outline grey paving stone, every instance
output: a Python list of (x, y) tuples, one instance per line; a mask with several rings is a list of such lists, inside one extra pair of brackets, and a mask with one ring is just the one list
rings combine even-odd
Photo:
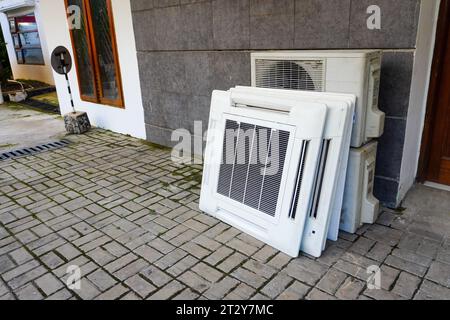
[(119, 270), (115, 272), (114, 271), (114, 276), (122, 281), (126, 280), (132, 276), (137, 274), (143, 270), (149, 265), (146, 261), (140, 259), (135, 261), (131, 263)]
[(264, 283), (266, 280), (262, 277), (252, 272), (241, 267), (230, 273), (232, 274), (230, 275), (239, 280), (256, 289), (260, 288)]
[(182, 249), (198, 259), (202, 259), (209, 255), (212, 252), (192, 242), (188, 242), (181, 246), (181, 250)]
[(110, 263), (105, 266), (105, 269), (110, 272), (114, 272), (128, 265), (137, 259), (137, 256), (131, 253), (129, 253), (124, 256)]
[(110, 274), (101, 269), (100, 268), (87, 276), (87, 278), (99, 289), (104, 292), (105, 291), (115, 285), (117, 282)]
[(135, 275), (124, 282), (136, 293), (142, 298), (143, 298), (147, 297), (150, 293), (156, 290), (156, 287), (151, 284), (147, 281), (138, 275)]
[(64, 260), (53, 252), (50, 252), (40, 258), (43, 263), (50, 269), (52, 270), (57, 268), (64, 264)]
[(427, 280), (424, 280), (419, 290), (416, 294), (414, 298), (414, 300), (450, 300), (450, 289), (447, 288), (434, 283)]
[(250, 286), (244, 283), (240, 283), (237, 287), (230, 292), (224, 299), (225, 300), (248, 300), (255, 294), (256, 290)]
[(105, 300), (109, 301), (118, 299), (122, 296), (129, 292), (129, 289), (125, 287), (121, 284), (117, 284), (117, 285), (108, 290), (104, 292), (100, 295), (96, 297), (96, 300)]
[(53, 294), (64, 287), (63, 283), (59, 280), (53, 275), (49, 273), (48, 273), (43, 276), (35, 280), (35, 284), (48, 296), (52, 295)]
[(410, 251), (401, 249), (395, 249), (392, 254), (392, 255), (400, 258), (404, 260), (409, 261), (414, 263), (425, 267), (429, 267), (432, 261), (432, 259), (428, 257), (420, 255)]
[(179, 249), (175, 249), (175, 250), (164, 256), (161, 259), (154, 263), (156, 266), (164, 270), (165, 270), (171, 267), (186, 256), (189, 254), (183, 250)]
[(335, 297), (330, 295), (315, 288), (313, 288), (308, 294), (306, 297), (306, 300), (321, 300), (319, 301), (328, 300), (336, 300), (336, 298)]
[(431, 265), (427, 274), (426, 275), (426, 279), (433, 281), (439, 284), (448, 288), (450, 288), (450, 265), (435, 261)]
[(372, 248), (365, 256), (376, 261), (381, 262), (385, 260), (388, 255), (392, 252), (393, 248), (387, 245), (380, 243), (376, 243)]
[(0, 274), (7, 273), (5, 272), (9, 271), (17, 266), (16, 265), (12, 259), (6, 255), (2, 255), (4, 256), (0, 256)]
[(67, 289), (63, 289), (53, 294), (46, 298), (46, 300), (53, 300), (55, 301), (68, 300), (72, 298), (73, 298), (73, 294), (69, 291)]
[(233, 250), (227, 247), (223, 246), (212, 252), (212, 254), (205, 258), (204, 261), (211, 265), (215, 266), (219, 263), (226, 259), (228, 257), (233, 253)]
[(97, 247), (97, 248), (85, 254), (88, 256), (100, 266), (104, 266), (109, 263), (115, 260), (116, 258), (104, 249), (100, 247)]
[(166, 300), (176, 295), (186, 288), (184, 285), (179, 282), (175, 280), (174, 280), (159, 290), (154, 294), (147, 299), (152, 300)]
[(311, 289), (310, 287), (304, 284), (297, 281), (295, 281), (295, 282), (279, 295), (277, 299), (280, 300), (299, 300), (304, 299), (304, 298)]
[(404, 298), (394, 293), (381, 289), (375, 289), (369, 290), (371, 289), (367, 289), (364, 291), (364, 295), (376, 300), (405, 300)]
[(191, 290), (191, 289), (188, 288), (186, 289), (174, 297), (173, 300), (188, 301), (196, 300), (199, 296), (199, 295)]
[(295, 281), (294, 280), (286, 274), (284, 272), (280, 272), (282, 273), (277, 274), (270, 282), (265, 285), (261, 291), (263, 293), (268, 297), (272, 299), (276, 298), (277, 297), (285, 291), (289, 284), (290, 284)]
[(75, 291), (76, 295), (78, 295), (81, 299), (86, 300), (91, 300), (100, 295), (101, 291), (96, 288), (90, 281), (85, 278), (84, 277), (81, 281), (81, 289)]
[(222, 272), (228, 273), (243, 263), (247, 258), (247, 257), (237, 252), (236, 252), (227, 258), (217, 266), (218, 269), (224, 271)]
[(388, 265), (401, 270), (411, 273), (420, 277), (424, 276), (427, 270), (427, 268), (423, 266), (414, 263), (400, 258), (395, 256), (389, 255), (385, 262)]
[(175, 264), (171, 267), (166, 270), (166, 272), (175, 277), (183, 273), (198, 263), (199, 260), (189, 255), (188, 255), (182, 259)]
[(266, 279), (268, 279), (278, 272), (279, 271), (270, 266), (264, 264), (258, 261), (251, 259), (249, 260), (243, 264), (243, 267)]
[(218, 282), (219, 283), (212, 284), (208, 290), (203, 294), (206, 298), (214, 300), (219, 300), (223, 298), (234, 288), (239, 284), (239, 281), (233, 278), (227, 276), (223, 279)]
[(290, 262), (286, 269), (287, 274), (292, 277), (296, 279), (309, 285), (315, 285), (320, 279), (327, 271), (327, 267), (315, 261), (305, 257), (301, 257)]
[(316, 287), (321, 290), (331, 295), (334, 295), (344, 281), (346, 280), (347, 276), (346, 274), (335, 269), (330, 269), (322, 278), (319, 282)]
[(187, 271), (187, 272), (178, 277), (177, 279), (182, 282), (189, 287), (198, 292), (202, 293), (208, 289), (210, 287), (211, 283), (194, 273), (190, 271)]
[(392, 291), (394, 293), (407, 299), (412, 299), (420, 284), (422, 280), (416, 276), (410, 274), (405, 272), (402, 272), (399, 277)]
[(147, 245), (143, 245), (134, 250), (134, 254), (135, 253), (143, 258), (147, 261), (151, 263), (152, 263), (160, 259), (163, 255), (163, 254), (158, 251)]
[(205, 279), (212, 283), (218, 282), (223, 276), (224, 278), (224, 274), (209, 266), (202, 262), (200, 262), (192, 268), (190, 269)]
[(360, 237), (350, 248), (350, 250), (361, 255), (366, 255), (369, 251), (375, 244), (375, 241), (373, 240), (362, 237)]
[(342, 300), (353, 300), (357, 299), (362, 292), (366, 285), (366, 283), (357, 279), (351, 278), (353, 277), (348, 277), (343, 283), (340, 287), (335, 294), (336, 297)]
[(33, 284), (30, 283), (25, 286), (19, 289), (15, 292), (19, 300), (28, 300), (26, 301), (33, 300), (42, 300), (43, 298), (42, 294), (39, 291)]
[(292, 259), (292, 258), (285, 254), (281, 252), (280, 252), (270, 260), (269, 261), (267, 264), (277, 269), (280, 269), (286, 266)]
[(156, 287), (162, 287), (172, 280), (172, 278), (162, 271), (154, 266), (149, 266), (140, 272), (141, 275), (145, 278), (152, 282)]

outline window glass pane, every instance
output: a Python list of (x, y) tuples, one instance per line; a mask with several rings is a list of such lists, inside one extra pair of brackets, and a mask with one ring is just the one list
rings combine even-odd
[(9, 20), (10, 25), (10, 29), (11, 33), (15, 33), (17, 32), (15, 19), (13, 18)]
[(16, 53), (18, 64), (24, 64), (23, 53), (22, 55), (22, 50), (17, 50)]
[(16, 18), (16, 20), (18, 32), (22, 32), (37, 31), (37, 26), (36, 22), (35, 17), (34, 15), (26, 15), (28, 16), (24, 16)]
[(117, 80), (117, 73), (111, 35), (111, 27), (108, 12), (108, 8), (106, 0), (96, 0), (90, 2), (93, 20), (92, 22), (95, 36), (95, 41), (97, 52), (97, 57), (100, 70), (100, 80), (103, 92), (103, 98), (114, 100), (119, 99), (119, 92)]
[(39, 33), (37, 32), (30, 32), (28, 33), (21, 33), (20, 36), (21, 44), (23, 48), (40, 48), (40, 42)]
[(42, 55), (42, 51), (39, 47), (39, 49), (26, 49), (22, 50), (24, 59), (26, 64), (44, 64), (43, 53)]
[(20, 45), (19, 34), (14, 34), (12, 35), (13, 43), (15, 48), (20, 48)]
[(81, 28), (72, 30), (75, 54), (76, 56), (78, 73), (79, 79), (80, 91), (82, 95), (94, 98), (96, 97), (94, 81), (94, 73), (92, 64), (89, 55), (89, 44), (87, 36), (87, 28), (85, 22), (83, 2), (82, 0), (68, 0), (69, 7), (71, 5), (76, 5), (80, 7), (83, 15), (81, 19)]

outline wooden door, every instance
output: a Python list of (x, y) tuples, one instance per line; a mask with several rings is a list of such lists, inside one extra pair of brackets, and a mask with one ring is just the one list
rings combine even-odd
[(422, 150), (423, 154), (423, 161), (424, 165), (421, 180), (425, 180), (442, 184), (450, 185), (450, 1), (444, 0), (441, 5), (441, 9), (434, 62), (429, 100), (429, 107), (425, 129), (424, 142), (425, 146)]

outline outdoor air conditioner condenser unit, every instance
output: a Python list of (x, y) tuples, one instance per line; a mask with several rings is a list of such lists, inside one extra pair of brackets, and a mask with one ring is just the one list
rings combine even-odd
[[(294, 257), (298, 256), (300, 249), (305, 243), (303, 234), (311, 228), (308, 218), (317, 214), (321, 217), (320, 224), (312, 225), (314, 241), (307, 242), (314, 246), (310, 251), (318, 256), (322, 252), (324, 234), (326, 239), (327, 226), (336, 188), (335, 179), (323, 179), (337, 174), (341, 155), (338, 150), (339, 145), (324, 141), (324, 134), (328, 131), (327, 126), (338, 128), (351, 127), (351, 115), (355, 100), (354, 96), (348, 96), (346, 102), (338, 101), (334, 103), (334, 108), (341, 107), (337, 114), (325, 103), (302, 98), (302, 92), (296, 92), (295, 99), (281, 95), (254, 93), (252, 88), (237, 88), (227, 92), (215, 91), (213, 94), (200, 202), (200, 209), (232, 225), (266, 243)], [(328, 117), (329, 113), (341, 115), (336, 118)]]
[(252, 61), (252, 86), (263, 88), (298, 90), (356, 94), (357, 100), (351, 145), (354, 149), (360, 147), (374, 138), (378, 138), (383, 134), (385, 114), (378, 109), (382, 52), (374, 50), (359, 50), (323, 51), (289, 51), (253, 53), (251, 57)]

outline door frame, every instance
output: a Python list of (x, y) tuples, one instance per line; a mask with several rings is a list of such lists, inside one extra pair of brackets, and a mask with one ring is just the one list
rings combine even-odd
[(425, 117), (424, 128), (422, 139), (421, 150), (419, 160), (419, 165), (417, 181), (422, 183), (427, 181), (430, 163), (432, 142), (433, 130), (438, 108), (438, 92), (440, 88), (441, 79), (443, 75), (442, 68), (442, 63), (446, 53), (447, 47), (448, 32), (450, 32), (450, 0), (441, 0), (439, 15), (436, 34), (436, 39), (431, 74), (430, 85), (428, 95), (427, 108)]

